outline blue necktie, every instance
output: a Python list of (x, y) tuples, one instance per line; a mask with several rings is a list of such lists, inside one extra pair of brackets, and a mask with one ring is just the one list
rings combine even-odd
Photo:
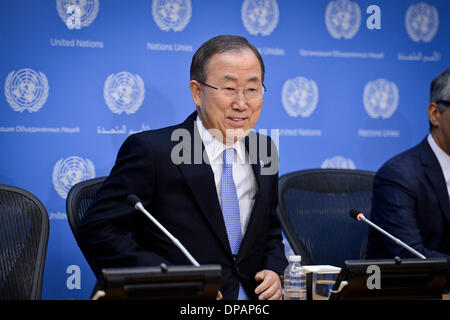
[[(221, 184), (222, 204), (222, 212), (230, 245), (233, 256), (237, 257), (242, 238), (241, 227), (239, 202), (235, 185), (232, 174), (232, 166), (235, 152), (234, 148), (229, 148), (224, 150), (223, 155), (223, 167)], [(249, 300), (240, 282), (239, 283), (239, 289), (238, 300)]]

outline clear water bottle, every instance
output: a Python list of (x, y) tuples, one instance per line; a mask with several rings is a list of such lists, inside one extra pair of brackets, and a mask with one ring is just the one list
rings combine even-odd
[(283, 292), (284, 300), (306, 300), (306, 276), (302, 267), (301, 262), (301, 256), (297, 255), (290, 255), (289, 258), (289, 264), (285, 270), (284, 275), (283, 288)]

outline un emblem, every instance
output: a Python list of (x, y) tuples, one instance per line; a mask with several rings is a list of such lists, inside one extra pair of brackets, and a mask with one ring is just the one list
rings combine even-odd
[(56, 0), (58, 14), (62, 20), (66, 25), (70, 29), (80, 29), (88, 26), (94, 21), (97, 16), (99, 9), (99, 0)]
[(241, 17), (244, 25), (248, 32), (252, 35), (256, 35), (260, 34), (264, 36), (271, 34), (277, 25), (279, 17), (279, 9), (276, 0), (244, 0), (241, 11)]
[(336, 156), (327, 159), (322, 163), (321, 168), (324, 169), (328, 168), (341, 169), (352, 169), (352, 170), (356, 169), (356, 167), (352, 159), (343, 157), (344, 156)]
[(153, 18), (157, 25), (161, 30), (166, 31), (172, 30), (176, 32), (181, 31), (186, 27), (190, 20), (192, 12), (191, 0), (153, 0), (152, 8), (152, 12)]
[(433, 6), (429, 5), (424, 2), (420, 2), (415, 5), (411, 5), (407, 10), (405, 18), (405, 22), (406, 30), (409, 36), (413, 41), (418, 42), (422, 41), (425, 42), (430, 42), (434, 37), (438, 29), (439, 21), (439, 17), (437, 9)]
[(80, 157), (76, 156), (72, 156), (65, 159), (58, 160), (53, 169), (52, 181), (56, 191), (61, 197), (61, 198), (65, 199), (71, 187), (79, 182), (94, 178), (95, 178), (95, 169), (93, 163), (88, 159), (84, 159)]
[(325, 16), (325, 23), (328, 30), (332, 37), (336, 39), (350, 39), (354, 37), (358, 31), (360, 27), (361, 23), (361, 12), (360, 8), (357, 3), (349, 0), (335, 0), (330, 2), (327, 6)]
[(299, 115), (302, 117), (306, 117), (310, 116), (317, 106), (319, 94), (317, 85), (314, 80), (309, 79), (302, 77), (297, 77), (293, 79), (288, 79), (284, 84), (282, 90), (282, 103), (287, 113), (292, 117), (298, 117)]
[(127, 114), (133, 114), (139, 109), (143, 102), (145, 95), (145, 90), (142, 78), (138, 74), (134, 75), (128, 72), (124, 71), (116, 74), (109, 75), (105, 82), (104, 89), (104, 98), (106, 103), (112, 112), (118, 114), (124, 112)]
[(399, 94), (397, 85), (393, 82), (383, 79), (378, 79), (374, 81), (369, 81), (366, 85), (364, 89), (363, 100), (365, 109), (371, 118), (376, 118), (380, 117), (386, 119), (391, 117), (397, 108), (399, 100)]
[(49, 93), (49, 87), (47, 77), (41, 72), (37, 73), (36, 71), (28, 68), (24, 68), (16, 72), (14, 71), (10, 72), (7, 77), (5, 82), (4, 91), (6, 99), (9, 104), (14, 111), (22, 112), (27, 109), (31, 113), (39, 110), (47, 100)]

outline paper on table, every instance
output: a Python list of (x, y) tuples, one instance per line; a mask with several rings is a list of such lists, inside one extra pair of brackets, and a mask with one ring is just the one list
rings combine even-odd
[(303, 266), (304, 271), (307, 273), (311, 272), (316, 273), (339, 273), (341, 269), (341, 268), (329, 265), (312, 265), (308, 266)]

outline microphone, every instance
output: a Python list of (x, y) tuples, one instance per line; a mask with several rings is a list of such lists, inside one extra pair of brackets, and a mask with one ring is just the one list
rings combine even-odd
[(171, 240), (182, 252), (189, 260), (194, 266), (199, 267), (200, 265), (180, 242), (177, 238), (176, 238), (163, 226), (146, 210), (138, 197), (134, 194), (128, 195), (127, 200), (131, 206), (145, 214), (167, 237), (171, 239)]
[(358, 221), (362, 221), (368, 224), (372, 227), (379, 231), (391, 239), (396, 243), (404, 248), (418, 257), (422, 259), (426, 259), (426, 257), (414, 249), (397, 238), (396, 238), (375, 224), (373, 223), (364, 216), (364, 213), (357, 209), (352, 209), (348, 212), (350, 216)]

